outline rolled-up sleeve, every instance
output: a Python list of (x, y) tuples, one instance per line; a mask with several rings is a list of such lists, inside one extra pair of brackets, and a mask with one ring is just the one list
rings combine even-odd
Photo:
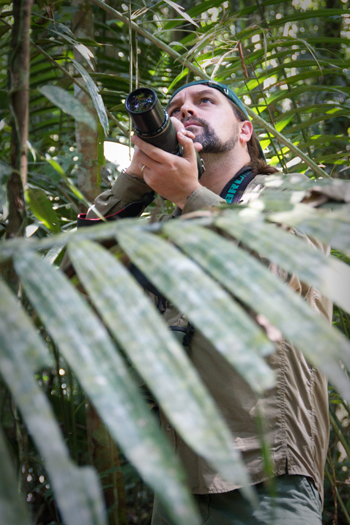
[(88, 210), (86, 218), (89, 219), (96, 218), (97, 214), (93, 211), (96, 209), (104, 216), (112, 215), (123, 209), (129, 204), (136, 201), (142, 201), (146, 196), (154, 193), (153, 191), (143, 180), (132, 177), (123, 171), (118, 177), (112, 188), (100, 194), (94, 201), (94, 206)]

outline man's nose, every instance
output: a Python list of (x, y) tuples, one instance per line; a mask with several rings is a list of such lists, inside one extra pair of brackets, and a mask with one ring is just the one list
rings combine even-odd
[(193, 105), (189, 102), (185, 102), (181, 107), (181, 120), (189, 116), (195, 116), (195, 109)]

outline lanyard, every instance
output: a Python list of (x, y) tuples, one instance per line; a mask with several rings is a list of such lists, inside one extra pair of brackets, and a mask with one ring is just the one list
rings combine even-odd
[(244, 166), (226, 185), (220, 194), (220, 197), (224, 198), (227, 203), (234, 204), (238, 203), (241, 199), (243, 192), (254, 177), (253, 172), (251, 167)]

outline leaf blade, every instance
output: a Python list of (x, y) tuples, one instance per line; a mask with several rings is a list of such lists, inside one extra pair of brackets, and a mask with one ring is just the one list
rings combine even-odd
[(179, 225), (168, 223), (165, 228), (166, 233), (189, 254), (202, 265), (205, 269), (234, 294), (257, 313), (265, 316), (272, 324), (280, 330), (287, 340), (296, 345), (298, 349), (341, 389), (343, 396), (350, 400), (350, 383), (339, 365), (339, 359), (343, 359), (346, 364), (350, 367), (350, 343), (341, 333), (331, 327), (322, 317), (318, 315), (295, 293), (264, 267), (261, 263), (228, 240), (221, 238), (213, 232), (200, 227), (187, 224), (181, 226), (181, 235)]
[(97, 128), (96, 123), (94, 118), (78, 100), (65, 90), (55, 85), (46, 85), (38, 88), (39, 91), (55, 105), (78, 121), (86, 124), (95, 132)]
[(232, 447), (233, 437), (223, 421), (206, 390), (202, 385), (187, 356), (172, 336), (156, 310), (128, 272), (112, 255), (97, 245), (89, 242), (72, 243), (68, 248), (69, 255), (80, 278), (107, 326), (125, 351), (135, 367), (151, 389), (170, 422), (181, 436), (197, 453), (208, 461), (228, 480), (240, 486), (249, 486), (249, 480), (238, 452)]
[[(26, 252), (25, 257), (17, 257), (15, 263), (16, 271), (20, 275), (23, 286), (49, 332), (55, 341), (64, 357), (69, 364), (113, 436), (119, 443), (129, 460), (136, 466), (147, 483), (151, 485), (157, 493), (173, 518), (178, 523), (187, 519), (192, 523), (197, 524), (197, 517), (190, 497), (184, 486), (184, 475), (166, 440), (160, 433), (156, 423), (142, 399), (124, 363), (112, 343), (106, 330), (66, 278), (50, 266), (47, 262), (30, 252)], [(168, 479), (168, 484), (164, 487), (163, 479)]]
[(107, 137), (109, 132), (109, 126), (108, 119), (102, 97), (99, 92), (96, 85), (87, 71), (79, 62), (72, 58), (70, 59), (83, 78), (86, 84), (90, 94), (101, 124), (103, 128), (105, 136)]
[[(37, 342), (40, 349), (42, 343), (27, 319), (24, 323), (24, 328), (21, 323), (26, 317), (16, 304), (15, 298), (5, 284), (0, 281), (0, 307), (1, 311), (0, 322), (0, 369), (4, 380), (7, 384), (33, 438), (45, 461), (45, 465), (56, 496), (59, 508), (67, 525), (102, 525), (106, 523), (104, 516), (103, 506), (96, 474), (89, 467), (83, 470), (75, 467), (69, 458), (67, 449), (62, 438), (59, 427), (53, 414), (50, 404), (34, 379), (32, 371), (40, 361), (37, 348), (32, 348), (33, 344)], [(84, 486), (87, 482), (85, 476), (88, 476), (91, 486), (88, 497)]]
[[(135, 228), (129, 231), (124, 227), (116, 232), (118, 242), (134, 263), (161, 292), (172, 301), (179, 310), (187, 315), (190, 321), (201, 330), (204, 335), (215, 347), (231, 363), (250, 385), (254, 391), (261, 391), (272, 386), (274, 382), (273, 374), (260, 356), (273, 352), (273, 346), (264, 335), (240, 308), (235, 305), (228, 295), (201, 271), (199, 267), (183, 256), (174, 248), (154, 235), (140, 231)], [(195, 289), (195, 294), (189, 293), (193, 285)], [(212, 310), (206, 309), (206, 304), (211, 304)], [(259, 348), (260, 355), (251, 350)], [(212, 312), (216, 313), (214, 321), (212, 316)], [(240, 338), (236, 339), (239, 332)]]

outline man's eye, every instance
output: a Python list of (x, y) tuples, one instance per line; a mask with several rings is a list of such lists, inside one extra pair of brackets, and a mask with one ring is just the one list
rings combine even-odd
[(174, 108), (176, 109), (171, 110), (171, 112), (170, 116), (174, 116), (178, 111), (179, 113), (179, 108)]
[(201, 99), (201, 103), (206, 103), (210, 102), (208, 103), (213, 103), (211, 99), (206, 97), (204, 97)]

